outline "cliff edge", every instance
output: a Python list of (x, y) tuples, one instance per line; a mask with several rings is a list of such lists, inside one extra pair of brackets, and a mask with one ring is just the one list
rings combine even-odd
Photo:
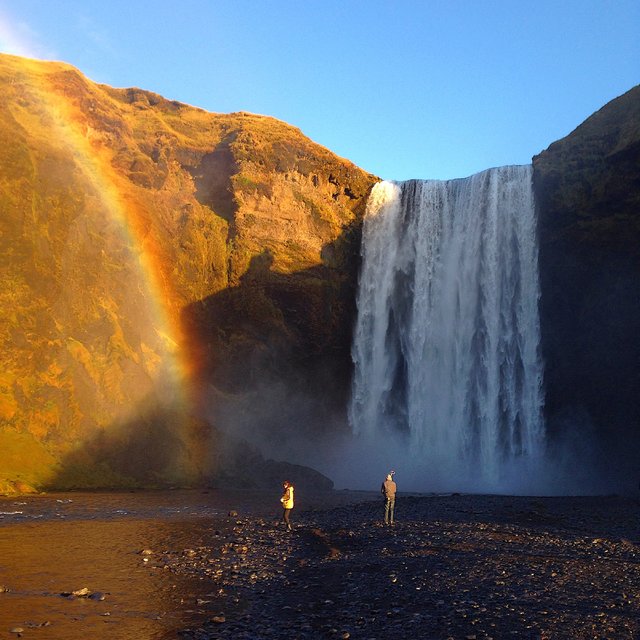
[(577, 449), (593, 437), (597, 460), (603, 474), (636, 489), (640, 476), (640, 468), (636, 453), (640, 446), (640, 275), (640, 85), (606, 105), (565, 138), (555, 143), (533, 159), (536, 200), (539, 211), (542, 345), (545, 365), (546, 413), (551, 437), (562, 439), (569, 435)]

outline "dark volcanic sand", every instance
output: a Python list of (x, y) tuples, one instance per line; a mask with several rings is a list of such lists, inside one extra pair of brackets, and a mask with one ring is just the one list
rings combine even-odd
[(210, 545), (172, 551), (154, 561), (178, 573), (200, 576), (210, 587), (212, 617), (205, 625), (181, 632), (185, 639), (232, 638), (363, 638), (508, 639), (512, 638), (551, 639), (640, 639), (640, 500), (620, 497), (540, 498), (457, 496), (400, 497), (396, 505), (396, 524), (393, 528), (381, 526), (382, 501), (337, 507), (327, 511), (294, 513), (295, 530), (288, 534), (272, 520), (257, 516), (239, 516), (227, 531), (209, 527)]

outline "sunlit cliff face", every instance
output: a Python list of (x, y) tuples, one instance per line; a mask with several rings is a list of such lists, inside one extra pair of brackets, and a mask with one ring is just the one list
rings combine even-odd
[(210, 473), (215, 465), (211, 431), (198, 416), (211, 414), (211, 379), (224, 386), (232, 370), (243, 382), (260, 376), (251, 353), (307, 335), (322, 346), (340, 318), (334, 317), (308, 331), (288, 312), (305, 293), (307, 317), (317, 319), (317, 309), (342, 309), (331, 301), (343, 288), (343, 246), (333, 244), (356, 219), (372, 179), (281, 122), (249, 114), (213, 115), (136, 89), (118, 90), (91, 83), (69, 66), (4, 56), (0, 58), (0, 163), (1, 251), (0, 322), (0, 443), (8, 455), (0, 477), (38, 486), (101, 486), (138, 481), (191, 480)]
[[(3, 61), (9, 90), (4, 94), (4, 133), (18, 136), (4, 151), (3, 166), (13, 165), (14, 176), (5, 181), (2, 197), (5, 210), (5, 238), (13, 240), (5, 259), (12, 286), (4, 290), (7, 333), (2, 336), (8, 361), (4, 367), (2, 416), (18, 433), (29, 434), (55, 455), (76, 456), (89, 467), (92, 456), (78, 447), (90, 435), (92, 448), (102, 449), (106, 438), (127, 439), (126, 428), (138, 420), (143, 405), (170, 407), (174, 417), (188, 415), (187, 398), (183, 392), (185, 368), (180, 356), (180, 332), (177, 320), (180, 300), (168, 272), (171, 262), (163, 245), (160, 226), (152, 218), (148, 197), (115, 166), (119, 145), (127, 145), (127, 127), (117, 120), (117, 105), (106, 102), (98, 90), (68, 68), (9, 58)], [(55, 482), (55, 465), (41, 477)]]

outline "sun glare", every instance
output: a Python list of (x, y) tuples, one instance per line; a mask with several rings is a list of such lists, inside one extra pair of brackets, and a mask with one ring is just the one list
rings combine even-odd
[(39, 36), (28, 24), (23, 21), (14, 21), (0, 11), (0, 52), (31, 58), (46, 59), (53, 59), (56, 57), (54, 52), (41, 43)]

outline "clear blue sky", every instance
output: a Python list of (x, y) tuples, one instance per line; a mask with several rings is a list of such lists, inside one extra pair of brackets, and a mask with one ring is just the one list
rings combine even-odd
[(528, 163), (532, 156), (567, 134), (606, 103), (640, 82), (640, 0), (170, 0), (0, 0), (0, 51), (69, 62), (93, 80), (119, 87), (137, 86), (215, 112), (247, 111), (274, 116), (300, 128), (309, 137), (367, 170), (387, 179), (462, 177), (493, 166)]

